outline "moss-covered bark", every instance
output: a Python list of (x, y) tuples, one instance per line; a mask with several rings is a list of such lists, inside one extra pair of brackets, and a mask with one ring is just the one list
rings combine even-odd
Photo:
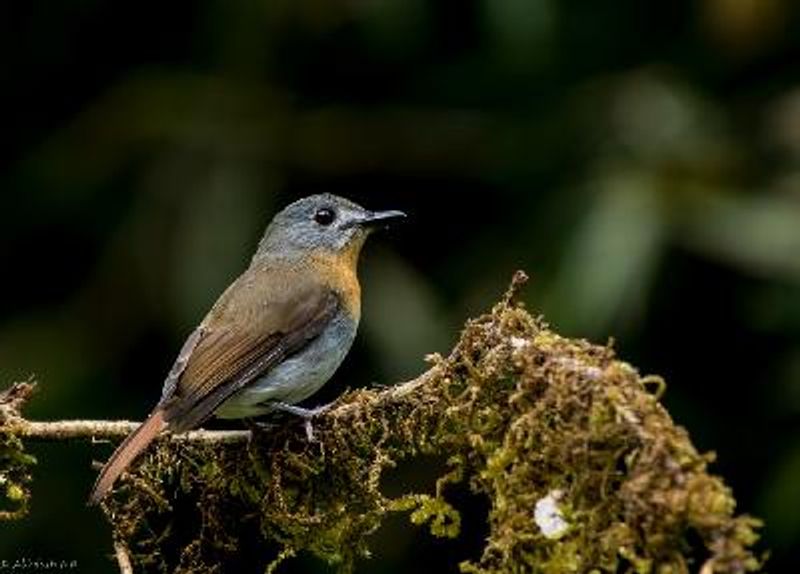
[(27, 514), (30, 497), (31, 471), (36, 462), (35, 458), (25, 452), (23, 442), (10, 428), (10, 419), (16, 417), (29, 394), (33, 383), (17, 383), (10, 388), (0, 393), (0, 522), (21, 519)]
[[(449, 358), (433, 357), (433, 368), (412, 382), (389, 388), (348, 392), (315, 423), (317, 442), (308, 443), (300, 425), (290, 424), (269, 433), (257, 433), (249, 443), (214, 445), (160, 440), (103, 504), (115, 537), (130, 549), (137, 572), (234, 572), (242, 545), (251, 544), (254, 531), (268, 571), (280, 570), (279, 562), (305, 549), (349, 573), (368, 552), (369, 537), (390, 513), (407, 512), (414, 523), (427, 523), (435, 536), (459, 536), (459, 511), (447, 502), (448, 485), (462, 481), (489, 500), (489, 537), (479, 561), (460, 564), (463, 571), (482, 574), (588, 572), (678, 573), (692, 571), (733, 573), (758, 570), (759, 562), (752, 552), (758, 520), (734, 514), (735, 500), (721, 479), (707, 472), (711, 457), (697, 452), (683, 429), (675, 425), (657, 399), (664, 385), (659, 378), (643, 377), (606, 347), (561, 337), (513, 300), (519, 277), (506, 297), (488, 314), (469, 322)], [(439, 479), (435, 492), (419, 492), (391, 499), (380, 490), (382, 473), (403, 460), (429, 453), (447, 457), (449, 467)]]

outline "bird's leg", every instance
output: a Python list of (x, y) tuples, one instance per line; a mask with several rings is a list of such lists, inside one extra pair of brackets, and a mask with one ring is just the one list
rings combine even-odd
[(333, 403), (330, 403), (310, 409), (282, 402), (273, 402), (271, 404), (275, 409), (295, 415), (305, 419), (313, 418), (324, 413), (332, 407)]
[(312, 423), (312, 419), (330, 409), (333, 403), (330, 403), (311, 409), (301, 407), (282, 402), (273, 402), (271, 404), (275, 410), (286, 412), (301, 417), (304, 421), (304, 425), (308, 442), (315, 442), (314, 432)]

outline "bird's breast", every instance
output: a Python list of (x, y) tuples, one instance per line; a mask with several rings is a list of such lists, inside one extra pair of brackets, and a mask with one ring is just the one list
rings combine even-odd
[(317, 271), (322, 281), (338, 294), (343, 308), (357, 323), (360, 318), (361, 291), (356, 271), (356, 261), (348, 254), (319, 255), (313, 259), (313, 266)]

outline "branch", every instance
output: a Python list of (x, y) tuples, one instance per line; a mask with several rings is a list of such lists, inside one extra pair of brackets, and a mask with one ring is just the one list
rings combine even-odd
[[(469, 322), (449, 357), (431, 356), (432, 367), (414, 380), (394, 386), (345, 392), (334, 407), (315, 420), (317, 441), (307, 442), (301, 424), (283, 424), (267, 432), (195, 432), (158, 441), (121, 480), (115, 492), (102, 503), (117, 543), (123, 544), (136, 571), (174, 571), (184, 573), (240, 570), (239, 548), (278, 548), (270, 564), (253, 564), (261, 571), (274, 572), (280, 562), (306, 550), (351, 573), (360, 558), (369, 555), (368, 539), (392, 513), (407, 513), (414, 524), (427, 524), (433, 536), (459, 536), (460, 512), (447, 500), (451, 484), (462, 483), (487, 500), (489, 533), (480, 558), (460, 564), (462, 572), (481, 574), (578, 571), (688, 572), (690, 564), (706, 573), (738, 574), (759, 569), (762, 561), (752, 553), (759, 521), (734, 513), (735, 501), (724, 481), (708, 472), (711, 456), (698, 453), (685, 430), (675, 425), (659, 401), (665, 385), (659, 377), (642, 377), (608, 347), (562, 337), (515, 301), (525, 276), (519, 272), (509, 290), (491, 312)], [(32, 422), (21, 418), (21, 392), (11, 390), (0, 410), (0, 466), (11, 452), (24, 457), (21, 439), (99, 437), (114, 438), (126, 434), (133, 423), (92, 421)], [(381, 490), (386, 475), (396, 465), (422, 455), (439, 457), (446, 462), (434, 489), (390, 498)], [(26, 493), (25, 462), (0, 471)]]
[[(9, 431), (20, 438), (47, 441), (54, 441), (76, 439), (90, 439), (95, 441), (124, 438), (139, 426), (140, 422), (126, 421), (80, 420), (53, 421), (49, 422), (30, 421), (23, 418), (17, 418), (7, 427)], [(214, 431), (201, 429), (175, 435), (168, 435), (169, 440), (179, 442), (190, 442), (214, 444), (222, 444), (244, 442), (251, 438), (251, 432), (246, 430), (224, 430)]]
[[(38, 389), (34, 381), (15, 383), (8, 389), (0, 393), (0, 423), (5, 431), (19, 438), (44, 441), (55, 441), (79, 439), (89, 439), (93, 441), (99, 441), (124, 438), (139, 427), (141, 423), (133, 421), (83, 420), (44, 421), (31, 421), (22, 416), (21, 411)], [(252, 438), (252, 432), (248, 430), (206, 430), (200, 429), (177, 434), (166, 434), (168, 440), (179, 442), (217, 444), (225, 444), (246, 442)], [(385, 391), (386, 399), (397, 398), (411, 392), (433, 374), (435, 370), (431, 370), (412, 381), (400, 384)], [(351, 409), (353, 405), (343, 405), (334, 413), (340, 417)]]
[(134, 573), (129, 553), (125, 544), (119, 541), (114, 542), (115, 555), (118, 565), (121, 574), (132, 574)]
[[(104, 440), (124, 438), (138, 427), (141, 423), (130, 421), (73, 420), (42, 422), (28, 420), (22, 416), (22, 410), (36, 391), (36, 382), (30, 381), (13, 384), (10, 388), (0, 394), (0, 424), (5, 431), (19, 438), (47, 441), (78, 439)], [(196, 442), (214, 444), (234, 443), (249, 440), (251, 436), (250, 431), (218, 431), (196, 430), (176, 435), (169, 435), (170, 439), (175, 441)]]

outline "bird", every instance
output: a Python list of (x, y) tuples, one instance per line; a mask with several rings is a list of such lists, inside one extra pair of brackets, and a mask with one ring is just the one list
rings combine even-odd
[(161, 397), (145, 421), (124, 439), (102, 468), (89, 497), (89, 505), (98, 504), (110, 491), (118, 478), (150, 443), (163, 432), (181, 433), (197, 427), (213, 416), (225, 419), (251, 419), (280, 409), (300, 416), (308, 422), (321, 411), (296, 406), (319, 390), (334, 375), (354, 341), (360, 317), (361, 290), (356, 272), (360, 251), (371, 232), (407, 216), (399, 210), (370, 211), (347, 199), (328, 193), (301, 198), (287, 206), (271, 220), (246, 270), (228, 286), (198, 326), (186, 340), (164, 382)]

